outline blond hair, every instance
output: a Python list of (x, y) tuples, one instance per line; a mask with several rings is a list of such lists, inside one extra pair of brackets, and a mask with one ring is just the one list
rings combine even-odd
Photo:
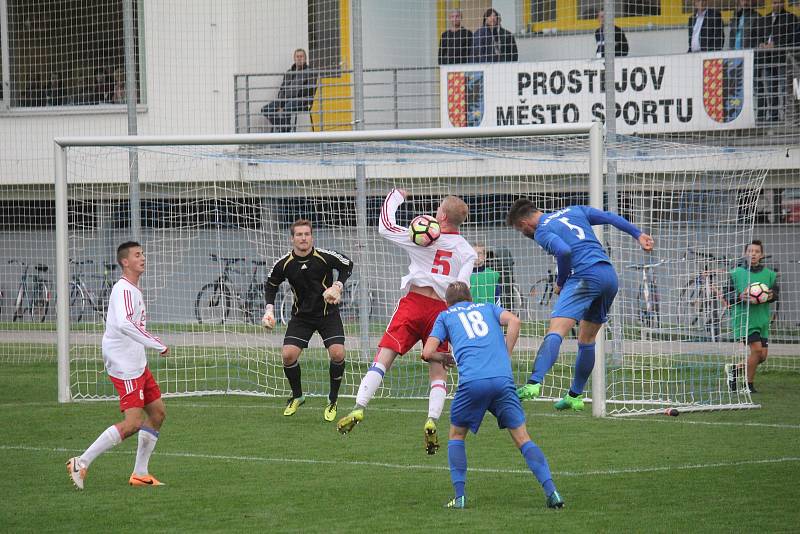
[(460, 197), (449, 195), (442, 200), (441, 207), (446, 216), (449, 223), (456, 227), (460, 226), (467, 218), (469, 211), (469, 209), (467, 205)]

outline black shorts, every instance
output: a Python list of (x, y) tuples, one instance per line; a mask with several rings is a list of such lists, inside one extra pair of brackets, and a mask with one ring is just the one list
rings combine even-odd
[(764, 348), (768, 347), (768, 341), (766, 337), (762, 337), (759, 332), (751, 332), (747, 337), (745, 344), (748, 345), (755, 342), (760, 341)]
[(327, 348), (335, 344), (344, 344), (345, 340), (343, 324), (340, 315), (338, 311), (321, 317), (313, 317), (293, 316), (290, 320), (284, 338), (283, 344), (295, 346), (302, 349), (307, 348), (310, 340), (315, 332), (319, 332), (325, 347)]

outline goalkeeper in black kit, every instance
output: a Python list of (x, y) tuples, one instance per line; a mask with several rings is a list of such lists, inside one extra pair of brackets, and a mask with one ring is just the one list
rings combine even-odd
[[(275, 326), (274, 301), (279, 286), (286, 279), (291, 286), (294, 299), (291, 317), (283, 340), (282, 355), (285, 376), (289, 382), (292, 392), (284, 411), (284, 416), (292, 416), (305, 401), (302, 389), (299, 359), (302, 350), (306, 348), (315, 331), (319, 333), (330, 356), (330, 385), (329, 402), (324, 411), (324, 420), (330, 422), (336, 419), (338, 393), (345, 367), (344, 328), (338, 308), (344, 284), (351, 275), (353, 264), (351, 260), (338, 252), (314, 248), (311, 222), (303, 218), (294, 222), (290, 228), (292, 250), (275, 263), (267, 280), (266, 297), (267, 306), (262, 321), (264, 327), (270, 329)], [(338, 275), (335, 281), (333, 275), (334, 269)]]

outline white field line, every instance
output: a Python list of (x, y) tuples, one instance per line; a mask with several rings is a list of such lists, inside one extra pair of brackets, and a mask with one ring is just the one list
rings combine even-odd
[[(158, 456), (219, 461), (233, 461), (257, 463), (285, 463), (340, 466), (345, 465), (404, 470), (448, 471), (450, 467), (437, 465), (401, 464), (380, 462), (337, 460), (322, 460), (307, 458), (288, 458), (230, 455), (219, 455), (183, 452), (158, 452)], [(638, 474), (669, 471), (723, 468), (752, 465), (787, 463), (800, 461), (800, 457), (772, 458), (701, 464), (689, 464), (582, 471), (578, 472), (566, 471), (554, 471), (553, 475), (562, 477), (611, 476), (629, 474)], [(20, 445), (0, 445), (0, 450), (51, 453), (79, 453), (80, 449), (49, 448)], [(530, 470), (480, 467), (470, 467), (468, 471), (493, 474), (530, 474)], [(110, 451), (105, 454), (115, 454), (132, 456), (135, 451)]]
[[(745, 422), (720, 422), (691, 420), (653, 415), (621, 418), (607, 417), (603, 421), (619, 422), (659, 423), (716, 426), (749, 427), (770, 428), (800, 430), (800, 424)], [(178, 409), (182, 408), (201, 409), (237, 409), (256, 410), (284, 408), (285, 402), (273, 402), (266, 399), (264, 403), (254, 404), (233, 404), (190, 402), (182, 402), (177, 399), (168, 399), (166, 403), (168, 408)], [(56, 402), (11, 402), (9, 403), (0, 403), (0, 408), (30, 407), (61, 408), (65, 406)], [(411, 413), (428, 414), (427, 409), (402, 408), (398, 407), (386, 408), (378, 406), (369, 406), (368, 411), (395, 413)], [(559, 418), (563, 421), (584, 422), (583, 418), (574, 416), (570, 414), (558, 414), (526, 413), (527, 418)], [(306, 406), (303, 410), (309, 410), (314, 408)], [(109, 400), (103, 402), (114, 403), (118, 402)], [(444, 414), (450, 413), (445, 409)]]

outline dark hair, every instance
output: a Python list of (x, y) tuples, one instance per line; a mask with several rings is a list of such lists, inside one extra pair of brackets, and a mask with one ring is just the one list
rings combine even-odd
[(296, 227), (303, 226), (308, 226), (311, 230), (313, 235), (313, 228), (312, 224), (309, 220), (305, 219), (297, 219), (290, 227), (290, 236), (294, 237), (294, 232)]
[(489, 16), (493, 14), (496, 16), (497, 20), (497, 25), (500, 26), (501, 22), (501, 17), (499, 13), (493, 8), (488, 8), (485, 12), (483, 16), (482, 22), (482, 26), (486, 26), (486, 20)]
[(128, 241), (119, 245), (117, 249), (116, 258), (117, 263), (122, 267), (121, 261), (127, 257), (130, 249), (137, 247), (141, 247), (140, 243), (133, 241)]
[(447, 287), (445, 295), (446, 302), (449, 307), (459, 302), (472, 301), (472, 297), (469, 286), (465, 283), (460, 281), (457, 281), (452, 283)]
[(764, 248), (763, 244), (761, 240), (752, 240), (750, 243), (746, 244), (744, 252), (746, 253), (749, 246), (752, 245), (756, 245), (760, 247), (761, 249), (762, 255), (764, 252)]
[(528, 217), (532, 214), (541, 210), (535, 206), (531, 200), (527, 198), (520, 198), (515, 201), (508, 213), (506, 219), (506, 224), (513, 227), (521, 220)]

